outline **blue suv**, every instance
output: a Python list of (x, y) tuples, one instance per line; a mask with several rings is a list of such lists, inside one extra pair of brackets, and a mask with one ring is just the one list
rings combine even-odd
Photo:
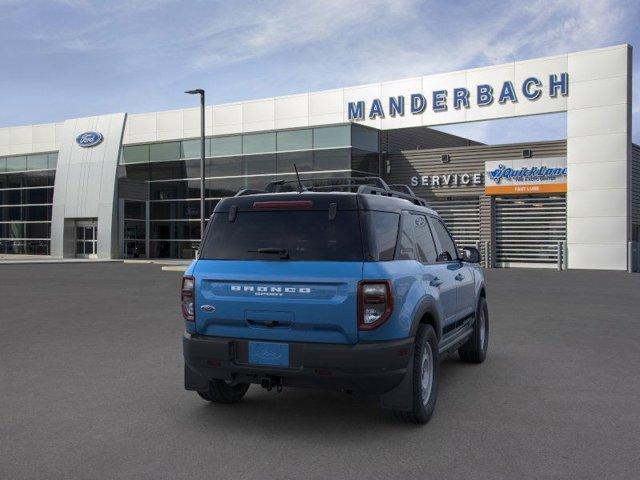
[(328, 388), (380, 395), (382, 408), (392, 409), (397, 417), (407, 422), (426, 423), (434, 411), (439, 379), (439, 360), (456, 349), (463, 362), (483, 363), (488, 343), (488, 314), (485, 286), (478, 249), (466, 248), (460, 253), (441, 218), (407, 188), (393, 189), (379, 178), (323, 179), (319, 186), (301, 186), (292, 192), (288, 182), (270, 183), (265, 192), (243, 191), (218, 203), (207, 227), (198, 257), (183, 276), (181, 298), (186, 327), (183, 339), (186, 389), (195, 391), (206, 401), (231, 404), (242, 399), (251, 384), (258, 384), (269, 390), (287, 386)]

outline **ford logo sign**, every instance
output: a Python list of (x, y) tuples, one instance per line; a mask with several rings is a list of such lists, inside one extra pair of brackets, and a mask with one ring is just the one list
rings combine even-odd
[(96, 132), (86, 132), (81, 134), (76, 137), (76, 143), (81, 147), (86, 148), (95, 146), (101, 143), (103, 139), (103, 134)]

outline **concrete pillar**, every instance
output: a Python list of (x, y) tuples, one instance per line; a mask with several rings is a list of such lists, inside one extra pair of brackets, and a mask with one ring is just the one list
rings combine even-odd
[(631, 171), (631, 76), (632, 48), (626, 45), (567, 55), (570, 90), (567, 100), (567, 161), (568, 165), (567, 222), (568, 268), (584, 268), (628, 270), (627, 246), (631, 233), (630, 175)]

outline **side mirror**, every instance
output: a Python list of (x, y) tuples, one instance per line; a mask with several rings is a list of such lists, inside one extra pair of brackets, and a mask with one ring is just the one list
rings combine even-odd
[(439, 262), (448, 262), (452, 261), (452, 258), (449, 252), (445, 251), (443, 252), (441, 252), (437, 257), (436, 261)]
[(464, 261), (471, 263), (480, 263), (481, 261), (481, 257), (480, 253), (477, 248), (471, 247), (465, 247), (463, 250), (463, 255), (462, 256)]

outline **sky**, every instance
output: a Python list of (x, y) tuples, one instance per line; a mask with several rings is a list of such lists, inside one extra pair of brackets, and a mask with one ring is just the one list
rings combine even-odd
[[(640, 47), (640, 1), (585, 0), (506, 2), (500, 1), (328, 0), (304, 1), (105, 0), (28, 1), (0, 0), (0, 87), (0, 127), (54, 122), (70, 118), (117, 112), (139, 113), (195, 106), (197, 100), (182, 93), (189, 88), (206, 88), (208, 105), (315, 91), (445, 72), (626, 43)], [(565, 114), (557, 114), (442, 127), (447, 131), (488, 143), (502, 143), (562, 138), (566, 135)], [(640, 59), (634, 51), (634, 79), (633, 140), (640, 143)]]

